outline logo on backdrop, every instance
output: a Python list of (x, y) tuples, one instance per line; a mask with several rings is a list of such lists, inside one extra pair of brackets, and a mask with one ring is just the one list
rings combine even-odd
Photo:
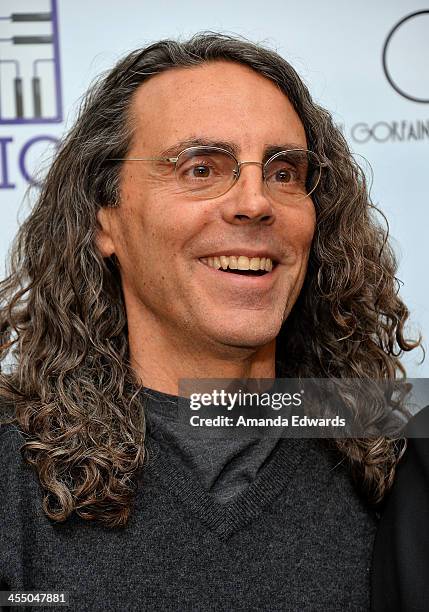
[(382, 59), (384, 73), (391, 86), (398, 94), (411, 101), (421, 103), (429, 103), (429, 73), (427, 62), (429, 55), (429, 10), (421, 10), (408, 15), (401, 19), (390, 31), (383, 46)]
[[(33, 12), (18, 11), (16, 0), (13, 4), (13, 12), (0, 14), (0, 124), (17, 124), (62, 122), (62, 113), (57, 12), (55, 0), (48, 2), (41, 0), (32, 3)], [(3, 8), (3, 12), (7, 3), (3, 1)]]
[[(429, 72), (427, 68), (427, 59), (429, 55), (429, 9), (415, 12), (408, 15), (399, 20), (390, 30), (383, 44), (382, 57), (382, 65), (385, 77), (395, 92), (408, 101), (422, 103), (429, 103)], [(354, 124), (347, 129), (349, 133), (351, 140), (359, 144), (365, 144), (369, 142), (380, 143), (389, 143), (429, 141), (429, 119), (420, 117), (413, 119), (404, 118), (388, 120), (376, 120), (370, 123), (363, 121)], [(338, 125), (345, 133), (345, 125)]]
[(411, 121), (406, 119), (398, 121), (378, 121), (372, 124), (361, 122), (357, 123), (352, 126), (350, 131), (352, 139), (356, 142), (362, 144), (371, 141), (379, 143), (429, 140), (429, 120), (417, 120)]
[[(17, 185), (12, 181), (10, 170), (16, 168), (27, 183), (38, 184), (38, 179), (34, 175), (29, 157), (38, 159), (46, 148), (58, 145), (58, 139), (52, 135), (35, 132), (32, 137), (23, 142), (19, 126), (33, 126), (60, 123), (63, 119), (59, 48), (57, 0), (33, 0), (29, 11), (30, 3), (25, 0), (2, 0), (0, 11), (0, 126), (13, 126), (13, 133), (2, 133), (0, 137), (0, 189), (13, 189)], [(15, 159), (15, 151), (18, 147)]]

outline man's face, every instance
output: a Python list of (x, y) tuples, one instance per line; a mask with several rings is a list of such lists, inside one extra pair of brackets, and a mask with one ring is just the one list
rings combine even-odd
[[(140, 320), (147, 333), (161, 334), (177, 343), (192, 342), (196, 349), (206, 347), (222, 351), (228, 347), (263, 347), (274, 340), (298, 296), (305, 276), (310, 247), (315, 227), (315, 210), (310, 198), (279, 204), (265, 191), (260, 165), (242, 166), (240, 180), (224, 195), (215, 199), (197, 200), (180, 190), (175, 180), (174, 166), (140, 161), (130, 161), (123, 164), (119, 208), (104, 209), (99, 217), (104, 227), (109, 218), (109, 228), (100, 238), (99, 244), (104, 256), (114, 252), (119, 260), (129, 325), (137, 326)], [(135, 131), (128, 157), (158, 157), (177, 143), (198, 139), (210, 142), (228, 142), (236, 151), (238, 160), (262, 161), (266, 147), (290, 143), (305, 149), (307, 144), (303, 125), (287, 98), (272, 82), (243, 65), (221, 61), (192, 68), (174, 69), (153, 77), (139, 88), (133, 100), (131, 120), (135, 122)], [(254, 257), (268, 255), (276, 262), (273, 271), (262, 276), (248, 276), (214, 269), (201, 260), (229, 255)], [(175, 154), (185, 147), (178, 145)]]

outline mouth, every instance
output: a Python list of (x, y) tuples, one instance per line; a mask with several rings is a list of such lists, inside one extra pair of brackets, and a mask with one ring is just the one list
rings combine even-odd
[(224, 273), (252, 277), (257, 277), (269, 275), (277, 266), (278, 262), (267, 256), (255, 257), (249, 257), (242, 255), (233, 255), (227, 256), (223, 255), (221, 256), (203, 257), (199, 260), (210, 268)]

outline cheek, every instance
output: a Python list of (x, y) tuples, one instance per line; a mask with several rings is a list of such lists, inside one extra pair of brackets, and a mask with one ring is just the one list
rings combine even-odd
[(311, 203), (306, 208), (291, 210), (285, 214), (284, 223), (284, 234), (289, 247), (292, 247), (296, 254), (308, 254), (314, 236), (316, 224), (316, 216), (314, 207)]
[(129, 278), (138, 275), (141, 279), (162, 278), (166, 281), (171, 276), (176, 283), (177, 269), (183, 262), (183, 256), (191, 253), (196, 237), (200, 235), (208, 220), (207, 212), (201, 203), (180, 200), (179, 197), (171, 199), (171, 192), (161, 188), (149, 197), (141, 190), (139, 194), (135, 191), (133, 200), (124, 201), (117, 229), (118, 257), (124, 273)]
[(303, 224), (303, 233), (302, 237), (305, 247), (309, 252), (314, 237), (316, 226), (316, 220), (315, 215), (311, 215), (311, 217), (306, 220)]

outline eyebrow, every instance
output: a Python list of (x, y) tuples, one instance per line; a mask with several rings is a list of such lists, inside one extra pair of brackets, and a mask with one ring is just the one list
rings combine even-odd
[[(226, 150), (233, 154), (237, 159), (242, 147), (230, 141), (215, 140), (203, 137), (198, 138), (192, 138), (178, 141), (160, 153), (160, 157), (171, 157), (176, 156), (182, 151), (187, 148), (197, 146), (209, 146), (221, 148)], [(264, 162), (272, 156), (280, 151), (298, 149), (306, 149), (306, 145), (289, 142), (290, 143), (272, 144), (265, 144), (264, 148), (262, 161)]]

